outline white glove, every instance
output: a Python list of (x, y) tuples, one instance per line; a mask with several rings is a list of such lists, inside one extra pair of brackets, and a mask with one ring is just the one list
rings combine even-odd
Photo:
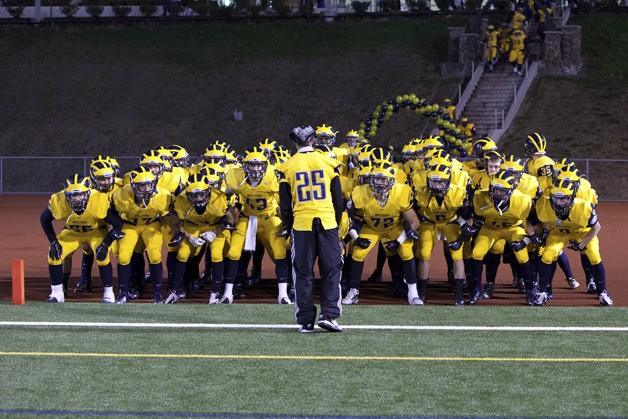
[(217, 236), (215, 232), (214, 231), (211, 231), (203, 233), (200, 236), (203, 240), (209, 243), (212, 243), (215, 239)]
[(201, 247), (205, 242), (206, 241), (201, 238), (193, 236), (189, 236), (191, 237), (188, 239), (191, 244), (196, 247)]

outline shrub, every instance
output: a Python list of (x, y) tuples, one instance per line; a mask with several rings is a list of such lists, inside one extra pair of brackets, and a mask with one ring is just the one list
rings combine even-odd
[(65, 17), (69, 18), (75, 16), (80, 6), (77, 4), (73, 4), (69, 3), (58, 7), (60, 11)]
[(144, 3), (139, 6), (139, 9), (143, 16), (148, 17), (150, 17), (155, 14), (157, 10), (157, 6), (155, 4), (151, 3)]
[(128, 16), (132, 10), (131, 6), (124, 3), (118, 3), (112, 5), (112, 9), (114, 14), (116, 18), (124, 18)]
[(93, 18), (95, 19), (99, 18), (102, 14), (104, 10), (105, 9), (101, 6), (97, 4), (90, 4), (85, 7), (86, 12)]
[(356, 13), (366, 13), (369, 6), (370, 6), (370, 2), (364, 1), (353, 1), (351, 4)]
[(20, 18), (22, 15), (26, 5), (22, 4), (19, 0), (5, 0), (4, 3), (7, 13), (8, 13), (14, 18)]
[(398, 4), (396, 0), (379, 0), (378, 4), (379, 8), (380, 11), (385, 12), (398, 11)]

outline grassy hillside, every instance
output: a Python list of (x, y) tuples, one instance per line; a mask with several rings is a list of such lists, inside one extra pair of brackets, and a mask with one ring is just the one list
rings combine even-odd
[[(201, 153), (209, 140), (224, 139), (240, 149), (269, 136), (287, 143), (287, 134), (293, 125), (329, 123), (342, 132), (353, 129), (385, 99), (412, 93), (439, 101), (456, 93), (459, 79), (440, 79), (439, 66), (447, 57), (447, 27), (468, 25), (468, 18), (433, 17), (429, 19), (323, 23), (293, 23), (160, 27), (103, 27), (87, 29), (0, 28), (0, 48), (3, 52), (0, 75), (0, 155), (93, 155), (101, 153), (133, 157), (158, 144), (181, 143), (193, 153)], [(548, 151), (554, 157), (628, 158), (628, 135), (624, 129), (628, 80), (626, 16), (601, 13), (576, 15), (570, 23), (582, 26), (583, 74), (577, 77), (540, 77), (535, 83), (518, 116), (500, 144), (505, 152), (520, 154), (522, 138), (533, 131), (543, 132), (549, 140)], [(399, 144), (426, 131), (427, 119), (402, 110), (378, 131), (375, 144)], [(627, 171), (620, 165), (611, 167), (598, 182), (606, 184), (610, 176)], [(243, 111), (244, 121), (233, 122), (232, 115), (235, 109)], [(621, 185), (628, 184), (628, 179), (620, 178)]]

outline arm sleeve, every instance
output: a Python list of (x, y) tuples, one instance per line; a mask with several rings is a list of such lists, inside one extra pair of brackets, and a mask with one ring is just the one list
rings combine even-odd
[(279, 187), (280, 203), (280, 211), (284, 226), (287, 231), (291, 231), (293, 223), (292, 200), (290, 189), (290, 185), (286, 182), (282, 182)]
[(107, 216), (105, 217), (105, 221), (112, 226), (115, 230), (120, 231), (121, 231), (123, 224), (123, 222), (121, 218), (116, 210), (115, 210), (113, 203), (110, 208), (109, 208), (107, 212)]
[(50, 209), (46, 208), (42, 213), (40, 217), (40, 222), (43, 230), (48, 240), (52, 243), (57, 237), (53, 227), (52, 222), (54, 218)]
[(332, 180), (330, 185), (332, 196), (332, 200), (335, 212), (335, 219), (339, 225), (342, 217), (342, 213), (344, 209), (344, 202), (342, 193), (340, 180), (339, 176), (335, 176)]

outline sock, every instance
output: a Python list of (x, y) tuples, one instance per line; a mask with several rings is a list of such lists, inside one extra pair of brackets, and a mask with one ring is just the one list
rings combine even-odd
[(591, 265), (591, 269), (596, 286), (598, 295), (605, 291), (606, 291), (605, 268), (602, 261), (600, 263), (595, 265)]
[(149, 264), (149, 270), (153, 283), (153, 294), (161, 294), (162, 283), (163, 279), (163, 266), (160, 262), (155, 264)]
[(359, 289), (362, 274), (364, 266), (364, 261), (359, 261), (351, 260), (352, 265), (351, 270), (351, 275), (349, 283), (349, 287), (352, 288)]
[(558, 256), (557, 262), (564, 274), (565, 274), (566, 278), (573, 278), (574, 276), (572, 271), (571, 268), (569, 260), (566, 254), (564, 253), (563, 253)]
[(591, 264), (588, 258), (585, 253), (581, 253), (580, 255), (581, 261), (582, 266), (585, 273), (585, 276), (587, 280), (587, 284), (593, 280), (593, 278), (591, 268)]
[(418, 297), (417, 284), (415, 283), (409, 283), (408, 286), (408, 298), (409, 300)]
[(174, 289), (174, 271), (176, 260), (176, 256), (177, 252), (175, 251), (173, 252), (168, 252), (166, 261), (167, 277), (167, 288), (169, 291)]
[(49, 270), (51, 285), (54, 286), (59, 285), (63, 286), (63, 278), (62, 265), (49, 265)]
[(424, 302), (426, 302), (428, 290), (428, 283), (429, 279), (418, 279), (417, 288), (418, 286), (418, 294), (420, 299)]
[(112, 265), (113, 264), (109, 263), (107, 265), (103, 266), (99, 266), (99, 273), (104, 287), (112, 287), (113, 285), (113, 270)]
[(103, 296), (103, 300), (107, 300), (111, 301), (115, 300), (115, 295), (113, 291), (113, 286), (105, 286), (104, 289)]
[(288, 264), (287, 259), (278, 259), (276, 260), (275, 269), (275, 273), (279, 284), (283, 283), (287, 283), (288, 275)]
[(463, 301), (464, 299), (464, 279), (460, 278), (455, 278), (454, 280), (455, 300), (456, 302)]
[(126, 265), (118, 264), (118, 270), (119, 286), (121, 295), (124, 296), (128, 295), (128, 288), (132, 273), (132, 269), (130, 264)]
[(551, 276), (552, 268), (552, 264), (547, 264), (541, 261), (538, 268), (539, 280), (539, 286), (540, 292), (546, 292), (549, 282)]
[(62, 282), (64, 289), (66, 289), (67, 290), (70, 274), (71, 273), (62, 273)]
[(278, 283), (278, 299), (279, 299), (286, 297), (287, 299), (288, 295), (288, 286), (287, 282), (282, 282), (284, 283)]
[(81, 277), (85, 280), (86, 280), (88, 284), (91, 284), (91, 273), (94, 260), (94, 254), (89, 254), (83, 253), (82, 257), (81, 270)]
[(215, 293), (219, 293), (221, 288), (223, 278), (224, 268), (224, 260), (219, 262), (212, 262), (212, 276), (213, 280), (211, 288), (211, 292)]
[(187, 263), (179, 261), (180, 260), (175, 260), (174, 273), (173, 286), (172, 290), (179, 294), (182, 291), (185, 271)]
[(501, 259), (501, 254), (488, 253), (485, 258), (486, 264), (486, 283), (495, 283), (496, 276)]
[(227, 297), (232, 298), (233, 296), (233, 283), (225, 283), (223, 297)]

